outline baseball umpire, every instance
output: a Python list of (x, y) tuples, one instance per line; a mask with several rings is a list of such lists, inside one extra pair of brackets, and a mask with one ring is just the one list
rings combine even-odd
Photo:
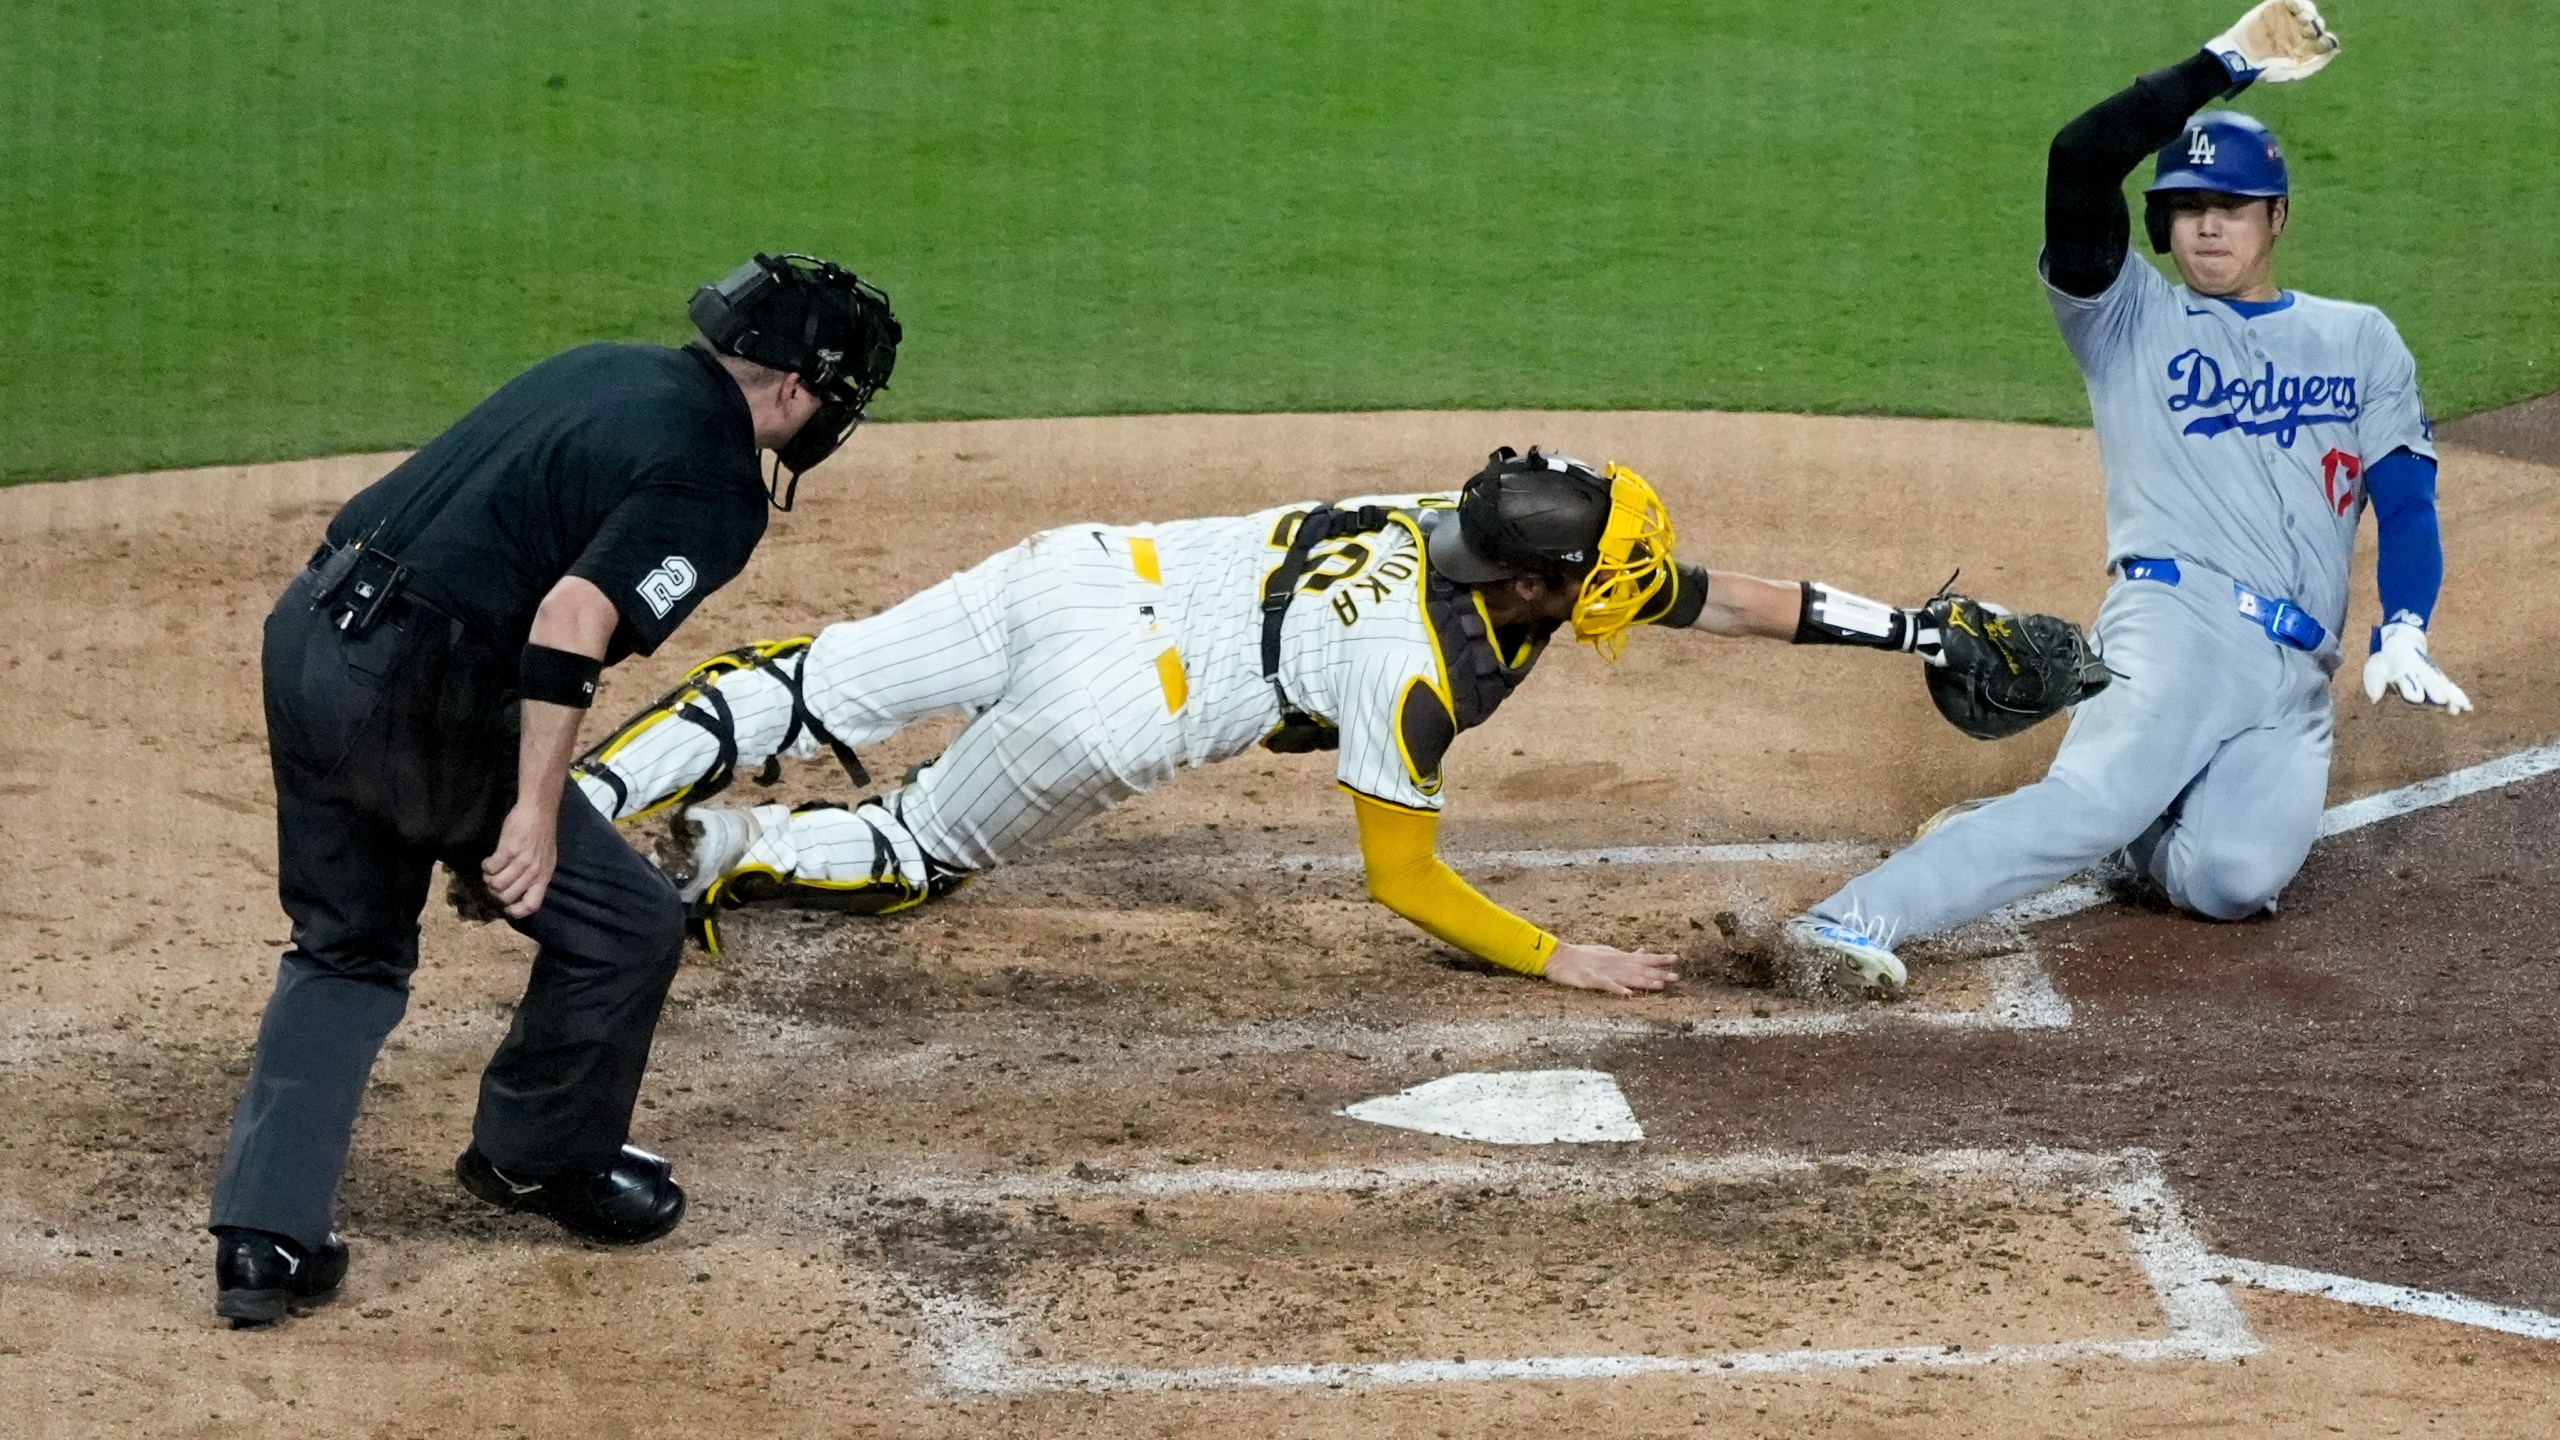
[[(768, 503), (787, 511), (800, 475), (843, 443), (890, 374), (901, 332), (884, 295), (832, 262), (762, 255), (692, 299), (698, 338), (683, 349), (591, 343), (528, 369), (338, 512), (309, 568), (290, 583), (266, 621), (262, 671), (278, 808), (280, 898), (293, 923), (212, 1199), (218, 1314), (240, 1328), (271, 1323), (342, 1281), (348, 1251), (333, 1229), (334, 1199), (360, 1101), (380, 1044), (403, 1015), (432, 866), (484, 883), (487, 897), (537, 947), (524, 997), (481, 1083), (473, 1142), (455, 1166), (462, 1185), (488, 1202), (545, 1215), (579, 1236), (604, 1244), (643, 1243), (674, 1228), (686, 1203), (665, 1161), (624, 1143), (655, 1026), (682, 949), (682, 911), (671, 887), (565, 781), (602, 665), (659, 647), (704, 597), (740, 572), (764, 532)], [(760, 450), (777, 452), (769, 486)]]
[[(2268, 912), (2315, 840), (2332, 749), (2331, 673), (2337, 668), (2355, 534), (2368, 503), (2376, 516), (2381, 611), (2362, 676), (2366, 695), (2463, 712), (2470, 700), (2429, 658), (2426, 632), (2444, 570), (2434, 502), (2437, 464), (2409, 350), (2379, 309), (2282, 290), (2271, 280), (2274, 249), (2290, 218), (2289, 178), (2275, 135), (2250, 116), (2202, 107), (2257, 80), (2298, 81), (2325, 66), (2339, 45), (2309, 0), (2267, 0), (2193, 56), (2148, 75), (2065, 125), (2049, 151), (2042, 275), (2063, 338), (2085, 377), (2107, 479), (2108, 563), (2116, 579), (2096, 623), (2100, 653), (2121, 679), (2079, 711), (2046, 777), (2014, 794), (1945, 811), (1914, 843), (1791, 925), (1796, 942), (1869, 956), (1986, 913), (2119, 851), (2137, 882), (2201, 916), (2230, 921)], [(2173, 258), (2182, 286), (2131, 253), (2122, 179), (2156, 149), (2145, 219), (2150, 244)]]
[[(1978, 653), (1976, 684), (1938, 698), (1953, 719), (1979, 699), (2034, 709), (2034, 697), (1985, 693), (1988, 672), (2039, 674), (2029, 658), (1947, 644), (1949, 620), (2013, 632), (1957, 596), (1902, 610), (1815, 583), (1775, 582), (1675, 562), (1673, 524), (1654, 490), (1631, 470), (1504, 448), (1455, 494), (1384, 496), (1136, 526), (1075, 525), (1044, 532), (869, 618), (716, 656), (579, 762), (576, 782), (602, 812), (623, 819), (676, 809), (664, 858), (716, 944), (717, 907), (763, 899), (882, 914), (922, 903), (1179, 773), (1262, 745), (1278, 751), (1338, 750), (1337, 779), (1352, 801), (1370, 895), (1438, 939), (1498, 965), (1573, 986), (1623, 994), (1668, 984), (1672, 958), (1566, 941), (1484, 898), (1435, 855), (1445, 755), (1458, 735), (1489, 720), (1561, 629), (1614, 658), (1635, 624), (1916, 652), (1947, 675), (1949, 654)], [(973, 716), (950, 746), (898, 791), (851, 808), (705, 805), (738, 768), (831, 745), (860, 778), (852, 751), (932, 714)], [(2078, 696), (2067, 685), (2040, 715)]]

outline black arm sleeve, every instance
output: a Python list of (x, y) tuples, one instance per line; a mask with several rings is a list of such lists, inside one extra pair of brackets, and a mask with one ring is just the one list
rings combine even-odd
[(2175, 139), (2196, 111), (2231, 87), (2231, 75), (2211, 53), (2202, 50), (2177, 65), (2151, 72), (2072, 120), (2057, 134), (2050, 148), (2045, 205), (2045, 275), (2063, 293), (2085, 298), (2103, 293), (2114, 281), (2127, 253), (2131, 227), (2121, 185), (2143, 158)]
[(1695, 623), (1707, 600), (1708, 574), (1704, 568), (1675, 562), (1674, 573), (1670, 581), (1647, 602), (1637, 616), (1636, 623), (1659, 625), (1674, 628), (1687, 628)]

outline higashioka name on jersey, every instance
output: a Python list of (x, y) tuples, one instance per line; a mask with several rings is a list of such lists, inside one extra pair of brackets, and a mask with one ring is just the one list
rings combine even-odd
[(2206, 411), (2183, 426), (2186, 435), (2210, 437), (2235, 429), (2246, 435), (2273, 435), (2280, 446), (2290, 448), (2302, 427), (2320, 423), (2352, 423), (2360, 412), (2357, 377), (2350, 375), (2280, 376), (2271, 360), (2257, 376), (2237, 375), (2226, 378), (2219, 362), (2199, 349), (2189, 348), (2168, 361), (2167, 374), (2173, 388), (2166, 401), (2171, 414)]

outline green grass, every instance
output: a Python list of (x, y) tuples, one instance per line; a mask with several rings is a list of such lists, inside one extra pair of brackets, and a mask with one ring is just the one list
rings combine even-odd
[[(526, 362), (591, 337), (679, 339), (685, 295), (759, 247), (838, 255), (890, 289), (911, 336), (884, 418), (1509, 405), (1765, 408), (2085, 421), (2085, 403), (2032, 280), (2044, 144), (2071, 112), (2219, 29), (2242, 0), (2128, 6), (2034, 0), (1927, 6), (1877, 0), (1264, 0), (1260, 3), (743, 0), (601, 4), (10, 0), (0, 54), (0, 479), (301, 455), (417, 442)], [(2549, 390), (2560, 370), (2560, 105), (2545, 62), (2560, 49), (2560, 10), (2473, 0), (2338, 1), (2347, 53), (2318, 80), (2246, 98), (2291, 141), (2300, 195), (2284, 280), (2387, 307), (2411, 342), (2440, 415)]]

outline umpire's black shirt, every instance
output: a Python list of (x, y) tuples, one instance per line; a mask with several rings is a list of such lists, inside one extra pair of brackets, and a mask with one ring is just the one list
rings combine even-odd
[(333, 546), (362, 539), (419, 491), (455, 486), (430, 519), (416, 511), (397, 521), (416, 538), (384, 546), (409, 568), (412, 594), (458, 619), (501, 655), (511, 656), (525, 643), (540, 601), (564, 575), (584, 577), (612, 599), (621, 615), (606, 659), (654, 652), (704, 596), (739, 574), (765, 529), (767, 505), (750, 411), (741, 389), (715, 358), (701, 350), (597, 343), (569, 351), (528, 369), (339, 511), (327, 532)]

